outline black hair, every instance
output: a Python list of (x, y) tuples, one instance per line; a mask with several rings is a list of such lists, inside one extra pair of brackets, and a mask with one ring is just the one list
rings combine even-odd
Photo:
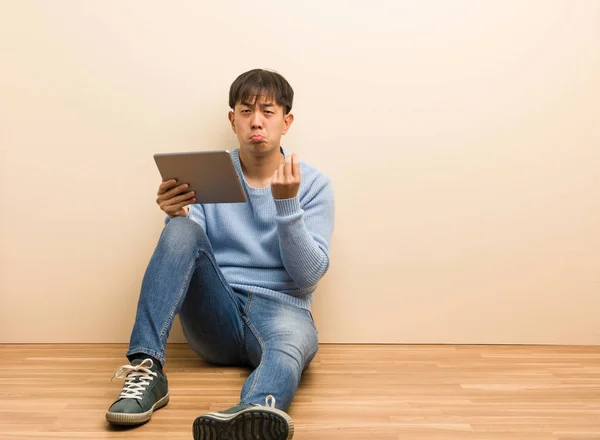
[(257, 96), (264, 96), (268, 99), (274, 99), (276, 103), (284, 108), (284, 115), (289, 113), (292, 107), (294, 91), (286, 79), (278, 73), (273, 71), (262, 69), (254, 69), (244, 73), (237, 77), (230, 87), (229, 98), (229, 105), (233, 110), (237, 103), (241, 103), (253, 101)]

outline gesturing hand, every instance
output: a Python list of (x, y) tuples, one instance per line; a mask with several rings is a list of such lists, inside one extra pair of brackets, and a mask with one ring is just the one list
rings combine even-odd
[(297, 196), (301, 180), (300, 167), (299, 161), (295, 152), (291, 156), (287, 156), (284, 161), (275, 172), (271, 181), (271, 191), (274, 199), (284, 199), (293, 198)]

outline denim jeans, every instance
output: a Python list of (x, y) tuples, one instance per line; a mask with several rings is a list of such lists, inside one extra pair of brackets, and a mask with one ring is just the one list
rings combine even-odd
[(267, 395), (275, 396), (277, 408), (284, 410), (288, 408), (296, 392), (303, 371), (310, 363), (318, 348), (317, 331), (309, 309), (297, 306), (286, 294), (272, 295), (232, 288), (225, 279), (215, 260), (212, 248), (204, 229), (198, 224), (186, 217), (177, 217), (167, 222), (143, 278), (135, 322), (127, 355), (138, 353), (150, 354), (164, 364), (166, 342), (175, 316), (178, 312), (184, 334), (191, 348), (208, 362), (220, 365), (245, 366), (255, 367), (241, 390), (241, 403), (264, 404)]

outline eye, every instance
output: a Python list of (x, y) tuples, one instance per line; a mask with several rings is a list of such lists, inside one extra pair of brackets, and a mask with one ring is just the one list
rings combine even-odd
[(269, 110), (265, 110), (265, 113), (270, 114), (274, 114), (274, 112)]
[(243, 114), (250, 113), (250, 110), (246, 109), (242, 109), (244, 110), (241, 110), (242, 115)]

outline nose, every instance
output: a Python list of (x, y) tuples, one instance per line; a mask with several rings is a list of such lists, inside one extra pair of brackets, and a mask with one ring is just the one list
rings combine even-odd
[(261, 113), (259, 112), (254, 112), (251, 121), (251, 125), (252, 129), (262, 129), (263, 125), (262, 124), (262, 120)]

